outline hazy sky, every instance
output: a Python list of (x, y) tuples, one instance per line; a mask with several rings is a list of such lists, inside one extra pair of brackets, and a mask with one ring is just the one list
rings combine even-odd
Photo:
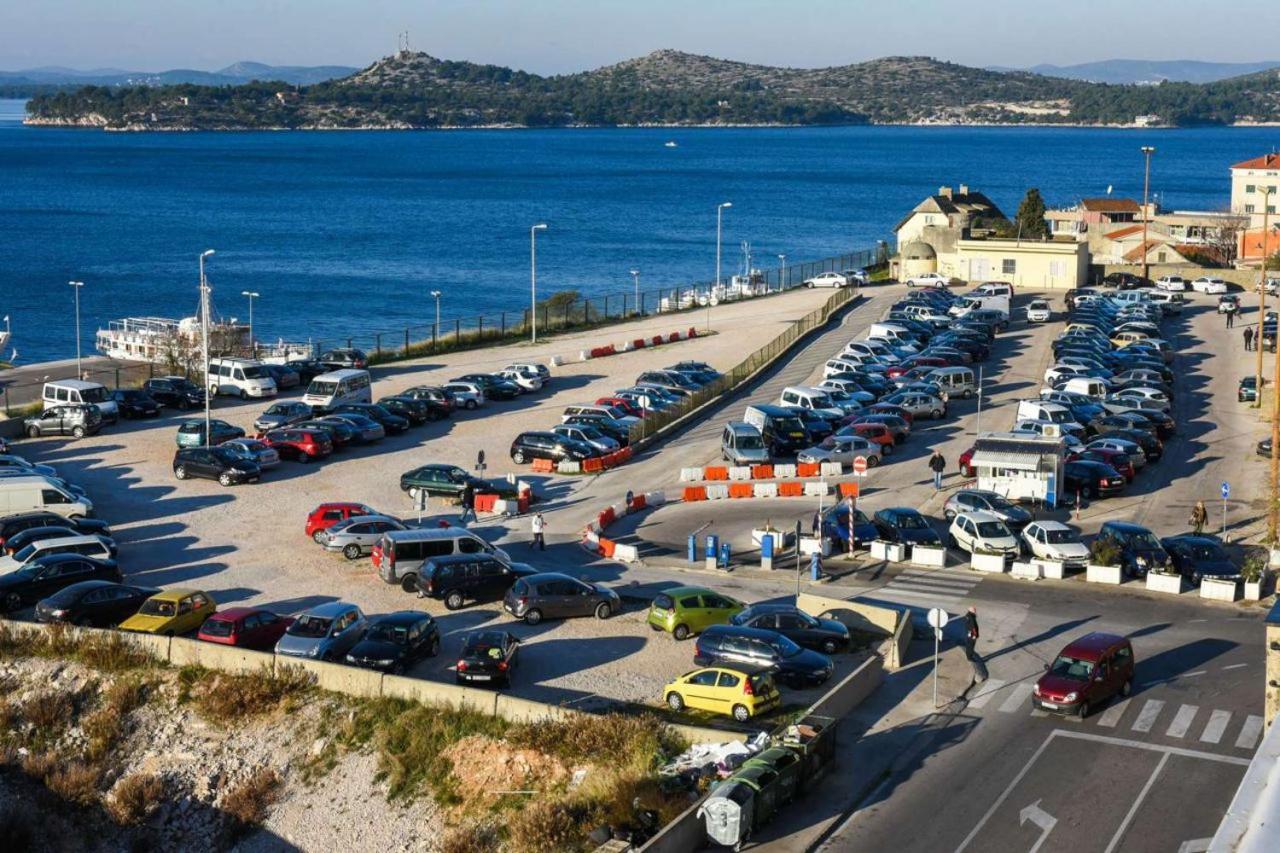
[(971, 0), (0, 0), (0, 70), (53, 65), (151, 71), (178, 67), (214, 69), (242, 59), (277, 64), (339, 64), (360, 66), (395, 50), (397, 32), (408, 29), (412, 47), (440, 57), (502, 64), (546, 74), (591, 68), (666, 47), (751, 62), (812, 67), (847, 63), (887, 55), (927, 55), (971, 65), (1027, 66), (1042, 63), (1066, 64), (1112, 58), (1242, 61), (1279, 59), (1274, 38), (1245, 39), (1241, 32), (1278, 32), (1280, 4), (1243, 0), (1230, 5), (1230, 14), (1215, 14), (1205, 0), (1169, 0), (1157, 5), (1126, 0), (1076, 0), (1066, 4)]

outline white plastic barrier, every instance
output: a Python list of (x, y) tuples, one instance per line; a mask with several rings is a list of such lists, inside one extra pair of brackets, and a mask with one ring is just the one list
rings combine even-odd
[(756, 482), (753, 487), (754, 497), (760, 498), (769, 497), (778, 497), (778, 483), (768, 483)]
[(729, 496), (729, 489), (728, 485), (706, 485), (707, 498), (710, 500), (727, 499)]
[(635, 349), (633, 341), (628, 341), (623, 344), (621, 352), (629, 352)]
[(651, 492), (645, 493), (645, 501), (647, 506), (654, 507), (663, 505), (666, 502), (665, 491), (655, 491)]
[(806, 482), (804, 485), (804, 494), (807, 496), (823, 496), (829, 494), (831, 490), (830, 484), (819, 482)]
[(680, 482), (700, 482), (703, 478), (703, 468), (681, 468)]
[(739, 481), (751, 479), (751, 468), (748, 466), (732, 466), (728, 468), (728, 475), (730, 480)]
[(595, 527), (594, 521), (591, 526), (586, 530), (584, 537), (585, 541), (591, 544), (598, 545), (599, 541), (599, 534)]
[(636, 562), (639, 558), (637, 547), (632, 545), (616, 544), (614, 552), (614, 559), (625, 562)]
[(549, 366), (558, 367), (563, 365), (563, 360), (561, 356), (557, 355), (554, 355), (549, 358), (548, 362)]
[(495, 502), (493, 509), (494, 514), (513, 515), (518, 513), (519, 506), (517, 501), (504, 500), (500, 499)]
[(575, 474), (581, 472), (581, 466), (579, 462), (565, 460), (558, 463), (557, 469), (560, 474)]
[(591, 358), (590, 352), (587, 350), (580, 350), (579, 355), (579, 359), (584, 362), (590, 360)]
[(775, 465), (773, 469), (775, 478), (782, 479), (791, 479), (796, 477), (796, 465), (792, 464), (783, 464), (781, 465)]
[(843, 464), (836, 462), (822, 462), (820, 470), (822, 477), (840, 477), (843, 473)]

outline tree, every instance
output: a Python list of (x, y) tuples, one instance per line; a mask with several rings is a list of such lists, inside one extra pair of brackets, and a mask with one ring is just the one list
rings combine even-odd
[(1019, 206), (1013, 225), (1014, 234), (1024, 239), (1047, 239), (1049, 235), (1045, 218), (1046, 208), (1038, 188), (1030, 188)]

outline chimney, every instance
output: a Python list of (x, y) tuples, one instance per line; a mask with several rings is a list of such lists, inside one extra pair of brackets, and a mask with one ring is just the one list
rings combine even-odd
[(965, 196), (969, 194), (969, 189), (968, 185), (961, 184), (959, 187), (959, 193), (961, 196)]
[(952, 187), (944, 186), (939, 188), (938, 195), (945, 198), (950, 199), (952, 198)]

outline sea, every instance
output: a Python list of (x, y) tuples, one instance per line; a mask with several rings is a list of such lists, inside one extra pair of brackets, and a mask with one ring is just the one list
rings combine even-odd
[(1165, 209), (1226, 210), (1230, 164), (1276, 149), (1278, 128), (1110, 129), (1023, 127), (884, 127), (139, 133), (24, 127), (22, 101), (0, 101), (0, 313), (9, 316), (20, 364), (70, 357), (76, 352), (72, 280), (82, 281), (80, 334), (85, 352), (92, 352), (95, 329), (121, 316), (189, 316), (198, 304), (198, 255), (212, 247), (208, 268), (215, 309), (224, 318), (248, 318), (245, 291), (256, 292), (254, 323), (259, 340), (323, 340), (432, 322), (435, 308), (430, 291), (440, 290), (443, 320), (527, 306), (530, 296), (530, 227), (545, 222), (536, 244), (539, 298), (562, 289), (594, 295), (632, 291), (636, 269), (644, 290), (710, 281), (716, 276), (717, 206), (724, 202), (721, 239), (724, 276), (739, 271), (749, 250), (753, 267), (771, 269), (785, 253), (789, 264), (874, 247), (917, 202), (946, 184), (984, 191), (1012, 216), (1028, 187), (1037, 187), (1051, 207), (1106, 194), (1141, 198), (1144, 145), (1154, 145), (1150, 191)]

